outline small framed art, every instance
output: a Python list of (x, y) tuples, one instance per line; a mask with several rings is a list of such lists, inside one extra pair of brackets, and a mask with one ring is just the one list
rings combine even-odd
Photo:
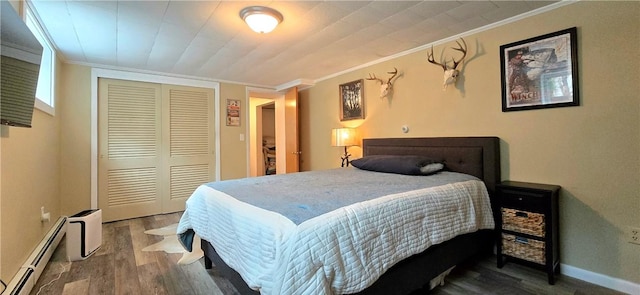
[(240, 126), (240, 100), (227, 99), (227, 116), (226, 125), (229, 126)]
[(502, 108), (503, 112), (579, 105), (578, 70), (577, 59), (577, 29), (573, 27), (568, 29), (500, 46), (501, 77), (502, 95)]
[(364, 119), (364, 109), (363, 86), (363, 79), (350, 82), (339, 85), (340, 111), (340, 120), (343, 121), (358, 119)]

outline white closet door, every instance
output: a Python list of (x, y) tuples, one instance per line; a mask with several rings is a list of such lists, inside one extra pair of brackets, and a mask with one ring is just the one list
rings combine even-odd
[(103, 221), (111, 221), (162, 213), (161, 188), (162, 163), (161, 144), (161, 100), (162, 90), (161, 85), (157, 84), (108, 79), (100, 78), (99, 83), (99, 168), (98, 192), (99, 206), (103, 211)]
[(164, 164), (162, 185), (163, 197), (162, 197), (164, 213), (180, 211), (185, 210), (185, 201), (199, 185), (215, 180), (214, 109), (214, 90), (210, 89), (169, 85), (163, 85), (163, 122), (162, 126), (163, 166)]
[(186, 200), (199, 185), (215, 180), (214, 90), (210, 89), (108, 79), (99, 80), (99, 190), (98, 194), (99, 206), (103, 211), (103, 222), (184, 210)]

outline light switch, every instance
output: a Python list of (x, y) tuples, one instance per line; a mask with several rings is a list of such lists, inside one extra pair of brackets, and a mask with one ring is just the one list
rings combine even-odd
[(245, 141), (245, 134), (240, 134), (239, 137), (240, 141)]

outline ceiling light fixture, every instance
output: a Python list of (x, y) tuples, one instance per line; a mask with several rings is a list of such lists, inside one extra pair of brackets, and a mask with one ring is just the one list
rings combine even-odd
[(250, 6), (245, 8), (240, 11), (240, 16), (248, 25), (252, 30), (258, 33), (268, 33), (272, 31), (279, 23), (283, 21), (283, 17), (281, 13), (271, 8), (262, 6)]

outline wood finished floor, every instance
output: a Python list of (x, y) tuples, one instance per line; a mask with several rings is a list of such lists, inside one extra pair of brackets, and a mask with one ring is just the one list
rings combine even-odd
[[(178, 222), (182, 213), (175, 213), (140, 218), (103, 224), (103, 245), (93, 256), (84, 261), (66, 262), (65, 239), (56, 250), (31, 294), (37, 294), (41, 286), (60, 276), (58, 280), (41, 290), (39, 294), (63, 294), (67, 295), (98, 294), (220, 294), (230, 295), (237, 293), (227, 280), (219, 275), (215, 269), (205, 270), (203, 260), (189, 265), (177, 265), (182, 254), (167, 254), (163, 252), (141, 252), (142, 248), (162, 240), (162, 237), (144, 234), (145, 230), (163, 227)], [(428, 294), (623, 294), (566, 276), (560, 276), (555, 285), (547, 285), (546, 273), (508, 262), (501, 270), (495, 266), (495, 256), (490, 256), (474, 260), (455, 268), (446, 280), (445, 285), (433, 290)]]

